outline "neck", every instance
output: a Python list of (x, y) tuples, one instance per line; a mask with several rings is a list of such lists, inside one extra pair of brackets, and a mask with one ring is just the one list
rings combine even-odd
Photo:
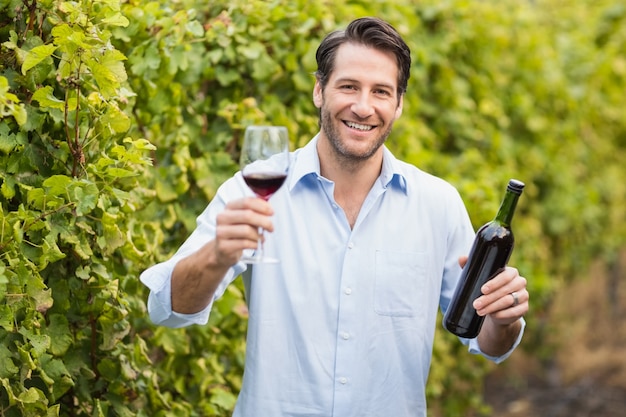
[(363, 202), (380, 174), (382, 167), (383, 148), (382, 147), (373, 155), (370, 158), (362, 160), (355, 160), (341, 157), (331, 150), (330, 147), (326, 141), (319, 140), (317, 146), (320, 164), (320, 172), (322, 176), (334, 182), (335, 186), (334, 193), (334, 197), (337, 204), (341, 206), (351, 227), (353, 227), (360, 211)]
[(380, 174), (382, 168), (383, 152), (382, 146), (370, 157), (366, 159), (355, 159), (344, 157), (333, 151), (327, 140), (320, 138), (317, 144), (317, 148), (320, 164), (320, 171), (321, 175), (335, 183), (337, 187), (347, 187), (353, 189), (364, 189), (368, 192)]

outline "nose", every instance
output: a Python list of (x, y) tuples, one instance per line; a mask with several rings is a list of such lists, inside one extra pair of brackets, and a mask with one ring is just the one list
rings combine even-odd
[(368, 118), (370, 116), (374, 114), (374, 107), (372, 103), (370, 95), (367, 92), (363, 91), (355, 96), (355, 100), (351, 107), (351, 109), (355, 115), (362, 119)]

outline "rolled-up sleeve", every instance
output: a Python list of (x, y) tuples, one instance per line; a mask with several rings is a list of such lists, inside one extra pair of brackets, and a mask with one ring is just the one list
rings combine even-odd
[(215, 237), (215, 218), (224, 208), (226, 201), (243, 196), (246, 189), (242, 179), (231, 178), (220, 187), (218, 194), (197, 219), (197, 227), (170, 259), (146, 269), (140, 276), (140, 280), (150, 291), (147, 303), (148, 311), (151, 320), (156, 324), (172, 327), (182, 327), (194, 324), (204, 325), (208, 322), (210, 311), (214, 301), (223, 295), (228, 285), (240, 274), (246, 269), (245, 264), (240, 262), (232, 267), (225, 276), (217, 289), (210, 303), (201, 311), (191, 314), (184, 314), (172, 311), (171, 298), (171, 278), (173, 270), (179, 261), (195, 252)]
[(171, 260), (155, 265), (143, 272), (140, 277), (141, 282), (151, 290), (148, 299), (148, 311), (151, 320), (156, 324), (177, 328), (187, 326), (193, 324), (206, 324), (208, 320), (210, 310), (212, 302), (203, 310), (193, 314), (183, 314), (172, 311), (171, 302), (171, 274), (177, 262), (176, 258)]

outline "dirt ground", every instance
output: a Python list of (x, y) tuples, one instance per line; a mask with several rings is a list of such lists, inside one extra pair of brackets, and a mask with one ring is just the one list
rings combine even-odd
[[(519, 349), (512, 357), (497, 367), (487, 381), (485, 388), (485, 400), (492, 408), (493, 417), (626, 417), (626, 285), (624, 281), (626, 269), (626, 256), (622, 256), (617, 268), (610, 270), (601, 266), (592, 267), (588, 278), (569, 286), (560, 292), (547, 321), (550, 330), (544, 341), (558, 346), (555, 355), (542, 360)], [(531, 343), (541, 343), (530, 338)]]

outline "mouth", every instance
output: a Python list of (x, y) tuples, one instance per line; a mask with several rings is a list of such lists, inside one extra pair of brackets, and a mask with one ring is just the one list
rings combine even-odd
[(348, 127), (359, 131), (366, 132), (373, 130), (376, 126), (367, 125), (353, 122), (349, 121), (344, 121), (344, 124)]

